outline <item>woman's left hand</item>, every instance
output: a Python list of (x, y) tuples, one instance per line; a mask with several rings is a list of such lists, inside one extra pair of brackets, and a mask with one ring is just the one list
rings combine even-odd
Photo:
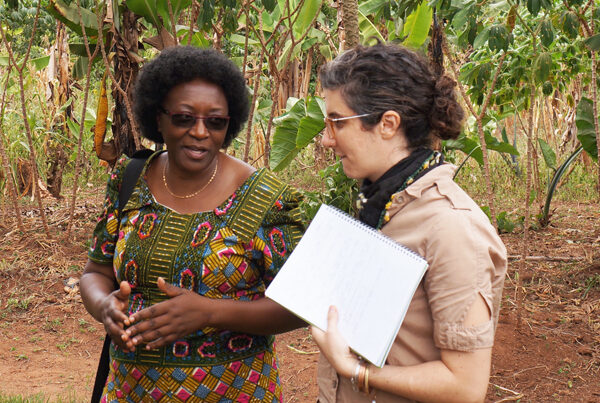
[(129, 321), (132, 325), (125, 331), (125, 337), (130, 338), (134, 345), (146, 344), (146, 349), (155, 349), (171, 343), (194, 332), (207, 325), (211, 310), (207, 306), (212, 301), (208, 298), (203, 297), (193, 292), (167, 283), (163, 278), (159, 277), (157, 282), (158, 288), (170, 298), (137, 312), (129, 317)]
[(313, 326), (311, 328), (312, 335), (320, 350), (325, 356), (329, 362), (335, 369), (338, 374), (347, 378), (351, 378), (355, 370), (358, 363), (357, 356), (352, 353), (347, 343), (337, 328), (338, 316), (338, 312), (335, 306), (330, 306), (328, 313), (328, 318), (327, 331), (325, 332)]

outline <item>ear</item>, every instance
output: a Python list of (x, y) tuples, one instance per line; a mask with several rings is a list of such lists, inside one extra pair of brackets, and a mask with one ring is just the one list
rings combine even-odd
[(401, 117), (396, 111), (388, 110), (383, 114), (379, 123), (380, 128), (383, 139), (390, 139), (397, 134), (401, 124)]

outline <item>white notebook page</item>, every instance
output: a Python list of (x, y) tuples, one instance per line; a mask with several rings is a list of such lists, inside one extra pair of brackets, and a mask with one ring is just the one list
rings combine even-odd
[(383, 366), (392, 343), (398, 331), (412, 297), (427, 267), (426, 261), (416, 254), (401, 246), (389, 238), (332, 207), (323, 204), (296, 248), (266, 291), (267, 296), (310, 323), (324, 330), (327, 328), (327, 313), (330, 305), (337, 306), (340, 317), (338, 325), (341, 333), (353, 350), (375, 365)]

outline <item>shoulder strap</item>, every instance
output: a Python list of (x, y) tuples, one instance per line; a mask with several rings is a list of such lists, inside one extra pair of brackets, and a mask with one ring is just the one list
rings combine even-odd
[(147, 160), (153, 153), (153, 151), (149, 149), (143, 149), (135, 153), (130, 161), (125, 168), (119, 194), (118, 207), (119, 217), (121, 211), (127, 202), (132, 193), (134, 188)]
[(230, 222), (232, 223), (231, 227), (240, 237), (244, 242), (248, 242), (252, 239), (262, 223), (268, 211), (273, 205), (285, 190), (288, 187), (280, 181), (268, 170), (265, 169), (258, 173), (258, 177), (251, 185), (251, 189), (247, 192), (247, 196), (242, 202), (239, 209), (233, 215)]

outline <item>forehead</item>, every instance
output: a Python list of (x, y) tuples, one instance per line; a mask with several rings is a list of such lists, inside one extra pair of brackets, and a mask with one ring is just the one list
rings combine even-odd
[(327, 115), (331, 117), (338, 116), (345, 116), (354, 114), (354, 112), (346, 103), (340, 89), (325, 89), (322, 93), (326, 106)]
[(172, 87), (165, 97), (165, 102), (171, 104), (178, 104), (182, 103), (192, 105), (199, 103), (205, 104), (208, 103), (215, 104), (215, 106), (227, 106), (227, 102), (225, 94), (221, 87), (214, 83), (200, 79), (194, 79), (194, 80), (182, 83)]

